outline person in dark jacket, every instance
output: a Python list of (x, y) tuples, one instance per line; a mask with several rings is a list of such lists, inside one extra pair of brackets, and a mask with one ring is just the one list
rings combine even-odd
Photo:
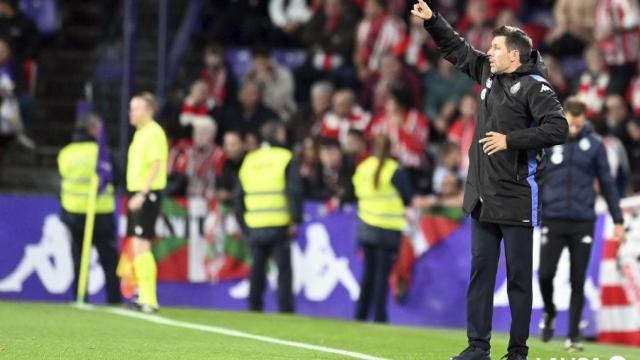
[(389, 275), (398, 253), (402, 232), (406, 225), (404, 215), (405, 209), (411, 202), (413, 192), (408, 174), (400, 167), (398, 162), (390, 157), (391, 149), (391, 141), (387, 136), (381, 135), (375, 138), (374, 154), (362, 162), (357, 168), (353, 178), (353, 183), (358, 201), (358, 219), (357, 236), (358, 242), (364, 253), (364, 260), (362, 277), (360, 282), (361, 292), (357, 303), (355, 318), (361, 321), (367, 320), (371, 306), (373, 306), (373, 321), (378, 322), (388, 322), (387, 311), (388, 285)]
[(494, 288), (500, 250), (500, 243), (503, 238), (507, 265), (508, 292), (512, 320), (507, 360), (527, 359), (532, 301), (533, 226), (539, 223), (541, 209), (538, 183), (543, 174), (543, 148), (563, 143), (568, 135), (568, 125), (561, 106), (552, 87), (546, 79), (545, 67), (539, 53), (532, 49), (531, 40), (523, 31), (515, 27), (503, 26), (494, 31), (490, 50), (485, 54), (473, 48), (455, 32), (442, 16), (433, 12), (423, 0), (418, 0), (412, 11), (414, 15), (425, 20), (424, 25), (447, 60), (482, 86), (477, 124), (472, 145), (469, 152), (470, 164), (465, 189), (463, 210), (472, 215), (471, 244), (472, 260), (470, 282), (467, 295), (467, 334), (469, 346), (453, 359), (458, 360), (489, 360)]
[(234, 192), (238, 218), (251, 248), (253, 260), (250, 277), (249, 309), (253, 311), (262, 311), (266, 277), (267, 261), (270, 256), (274, 256), (278, 271), (278, 302), (280, 312), (289, 313), (294, 312), (294, 302), (292, 284), (291, 249), (290, 242), (295, 238), (298, 227), (302, 220), (302, 193), (298, 167), (291, 152), (282, 145), (286, 142), (286, 129), (283, 123), (270, 121), (261, 127), (261, 135), (264, 142), (261, 147), (247, 154), (244, 159), (239, 172), (239, 182)]
[(601, 139), (592, 133), (590, 126), (585, 125), (587, 105), (576, 97), (571, 97), (565, 101), (564, 107), (569, 124), (570, 138), (565, 144), (553, 146), (547, 154), (549, 165), (546, 173), (542, 196), (545, 208), (542, 226), (542, 238), (540, 252), (539, 282), (544, 304), (545, 313), (540, 327), (543, 342), (547, 342), (553, 337), (556, 308), (553, 302), (553, 282), (560, 256), (565, 247), (569, 249), (571, 265), (570, 281), (571, 285), (571, 292), (568, 339), (565, 343), (565, 348), (570, 351), (580, 351), (584, 348), (580, 342), (579, 324), (584, 302), (584, 282), (593, 240), (594, 222), (596, 217), (594, 209), (596, 194), (593, 181), (597, 179), (602, 193), (606, 199), (614, 224), (614, 237), (619, 240), (624, 236), (623, 219), (619, 203), (619, 196), (609, 168), (606, 150)]

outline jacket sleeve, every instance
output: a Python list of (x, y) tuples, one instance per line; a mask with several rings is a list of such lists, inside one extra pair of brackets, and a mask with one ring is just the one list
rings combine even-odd
[(533, 123), (531, 127), (510, 132), (507, 135), (507, 147), (511, 149), (517, 149), (521, 150), (532, 149), (540, 149), (564, 143), (568, 135), (568, 124), (561, 105), (556, 95), (547, 83), (539, 81), (533, 83), (528, 89), (527, 96), (528, 107), (533, 118)]
[(615, 224), (623, 224), (623, 218), (620, 206), (620, 200), (616, 185), (611, 173), (605, 148), (600, 142), (599, 144), (595, 158), (596, 171), (601, 192), (605, 198), (608, 206), (609, 211)]
[(424, 27), (434, 40), (445, 59), (453, 64), (459, 70), (463, 72), (479, 83), (482, 81), (482, 75), (485, 67), (488, 66), (488, 55), (475, 49), (456, 32), (453, 29), (449, 23), (439, 14), (434, 12), (432, 18), (424, 22)]
[(409, 206), (411, 204), (413, 195), (413, 190), (410, 178), (407, 172), (403, 168), (398, 168), (392, 177), (391, 181), (401, 195), (403, 202), (405, 206)]
[(234, 207), (233, 207), (235, 215), (241, 229), (242, 233), (246, 236), (248, 233), (248, 228), (244, 219), (244, 215), (246, 210), (244, 202), (244, 190), (242, 186), (240, 181), (238, 181), (233, 189), (232, 197), (233, 201)]
[(288, 200), (291, 219), (294, 224), (299, 224), (302, 222), (303, 214), (303, 200), (302, 183), (299, 170), (299, 166), (296, 160), (292, 160), (288, 165), (286, 169), (286, 179), (287, 177), (286, 191)]

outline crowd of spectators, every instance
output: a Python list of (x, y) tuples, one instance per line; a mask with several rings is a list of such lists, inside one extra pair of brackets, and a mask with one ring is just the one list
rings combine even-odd
[[(202, 69), (194, 69), (194, 78), (179, 115), (166, 121), (173, 146), (170, 167), (177, 186), (172, 187), (176, 195), (198, 195), (227, 200), (243, 155), (261, 145), (258, 136), (260, 126), (270, 120), (281, 120), (288, 128), (286, 143), (295, 152), (304, 184), (305, 197), (335, 206), (355, 200), (351, 178), (358, 163), (368, 156), (372, 138), (384, 133), (391, 139), (393, 156), (407, 169), (418, 196), (416, 203), (423, 207), (459, 204), (468, 165), (467, 152), (473, 140), (478, 104), (478, 86), (437, 55), (435, 45), (422, 27), (422, 22), (409, 15), (410, 0), (285, 0), (248, 1), (214, 1), (203, 37), (210, 43), (203, 50)], [(548, 69), (548, 79), (561, 100), (572, 94), (581, 96), (588, 104), (590, 124), (602, 137), (607, 149), (612, 172), (623, 195), (640, 192), (640, 13), (637, 0), (558, 0), (554, 1), (492, 0), (439, 0), (433, 4), (475, 48), (488, 51), (493, 29), (499, 25), (518, 25), (531, 36), (535, 47), (541, 51)], [(251, 48), (251, 66), (243, 74), (234, 70), (233, 58), (225, 55), (238, 48)], [(296, 66), (275, 60), (274, 51), (305, 51), (305, 60)]]

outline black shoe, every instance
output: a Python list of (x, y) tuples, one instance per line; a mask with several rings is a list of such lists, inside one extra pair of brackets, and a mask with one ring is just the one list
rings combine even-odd
[(509, 352), (509, 353), (505, 355), (500, 359), (513, 360), (527, 360), (527, 356), (520, 354), (522, 353), (514, 352)]
[(541, 339), (543, 342), (547, 342), (553, 337), (555, 325), (555, 314), (552, 314), (545, 312), (542, 320), (541, 321), (539, 326), (540, 330)]
[(477, 347), (469, 346), (458, 355), (451, 358), (450, 360), (491, 360), (490, 351)]

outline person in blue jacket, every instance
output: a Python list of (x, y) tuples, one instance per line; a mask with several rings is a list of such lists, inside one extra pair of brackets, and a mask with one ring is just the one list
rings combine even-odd
[(565, 144), (551, 147), (546, 153), (548, 166), (545, 176), (543, 188), (543, 204), (544, 210), (542, 219), (539, 278), (540, 287), (544, 303), (544, 316), (540, 324), (542, 341), (547, 342), (552, 338), (555, 326), (556, 308), (553, 302), (553, 282), (560, 256), (566, 246), (569, 250), (571, 263), (570, 267), (571, 297), (570, 301), (568, 338), (564, 344), (567, 351), (579, 351), (584, 348), (580, 342), (579, 325), (584, 302), (584, 282), (593, 240), (594, 225), (596, 217), (594, 207), (597, 192), (593, 183), (597, 180), (602, 194), (605, 198), (614, 223), (614, 238), (621, 239), (624, 235), (623, 218), (619, 203), (619, 195), (614, 181), (611, 175), (605, 148), (600, 138), (592, 132), (590, 124), (586, 124), (586, 104), (576, 97), (571, 97), (566, 100), (564, 107), (569, 124), (569, 138)]

